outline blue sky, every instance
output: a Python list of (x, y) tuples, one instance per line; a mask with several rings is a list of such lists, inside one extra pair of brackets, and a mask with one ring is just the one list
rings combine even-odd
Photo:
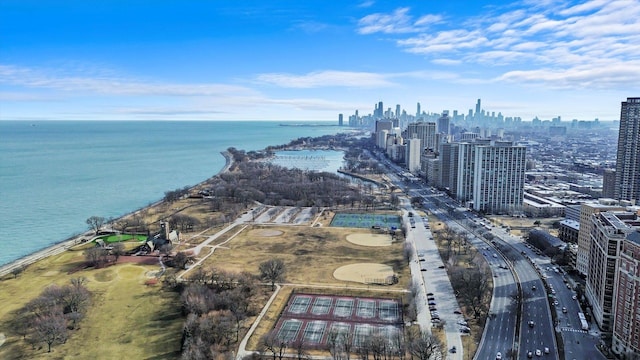
[(640, 0), (561, 1), (557, 0), (491, 1), (454, 0), (376, 1), (321, 0), (251, 1), (234, 0), (172, 1), (1, 0), (0, 5), (0, 120), (80, 119), (265, 120), (337, 120), (337, 114), (371, 113), (378, 100), (395, 110), (396, 103), (414, 115), (417, 101), (427, 113), (457, 110), (466, 113), (480, 97), (485, 110), (530, 120), (534, 117), (591, 120), (618, 120), (621, 101), (640, 95)]

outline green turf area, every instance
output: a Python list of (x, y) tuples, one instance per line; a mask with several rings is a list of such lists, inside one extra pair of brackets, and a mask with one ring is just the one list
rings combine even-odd
[(400, 221), (400, 217), (396, 215), (372, 214), (362, 214), (340, 213), (335, 215), (329, 226), (338, 227), (372, 228), (370, 227), (376, 226), (384, 228), (389, 228), (393, 227), (398, 228), (401, 226)]
[(99, 237), (99, 239), (101, 239), (107, 243), (112, 243), (132, 240), (143, 241), (147, 240), (147, 236), (145, 235), (136, 235), (126, 234), (123, 234), (119, 235), (107, 235)]

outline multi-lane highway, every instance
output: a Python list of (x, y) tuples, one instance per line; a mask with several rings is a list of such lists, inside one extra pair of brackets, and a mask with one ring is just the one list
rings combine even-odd
[[(520, 237), (513, 236), (508, 232), (501, 228), (491, 226), (487, 220), (477, 217), (471, 213), (451, 213), (457, 205), (454, 200), (435, 190), (418, 183), (407, 184), (395, 177), (396, 185), (405, 190), (410, 197), (421, 196), (424, 200), (424, 207), (457, 232), (464, 231), (470, 235), (469, 240), (485, 257), (491, 265), (494, 278), (494, 291), (490, 309), (490, 315), (484, 330), (482, 340), (474, 359), (494, 359), (499, 352), (502, 359), (527, 359), (531, 358), (552, 359), (559, 359), (564, 352), (564, 359), (604, 359), (595, 346), (599, 340), (599, 335), (596, 329), (584, 331), (577, 315), (580, 309), (572, 289), (567, 287), (565, 276), (551, 264), (549, 259), (536, 253), (525, 244)], [(493, 234), (493, 241), (488, 241), (477, 232), (480, 228)], [(561, 350), (556, 342), (556, 331), (562, 336), (563, 343)], [(402, 170), (387, 163), (398, 172)]]

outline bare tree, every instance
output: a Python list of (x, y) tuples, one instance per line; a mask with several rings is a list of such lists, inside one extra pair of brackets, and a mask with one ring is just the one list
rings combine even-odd
[(117, 262), (120, 256), (125, 255), (126, 253), (125, 248), (123, 243), (117, 242), (112, 245), (111, 254), (112, 255), (114, 256), (115, 260), (115, 262)]
[(43, 316), (34, 318), (32, 326), (34, 340), (42, 341), (48, 345), (48, 352), (50, 352), (53, 344), (66, 342), (68, 335), (66, 321), (61, 312), (53, 313)]
[(85, 250), (85, 258), (87, 262), (88, 262), (90, 266), (99, 267), (106, 261), (107, 250), (103, 248), (99, 247), (93, 247)]
[(272, 259), (260, 263), (259, 267), (261, 279), (264, 281), (269, 281), (271, 284), (272, 292), (275, 288), (275, 283), (283, 280), (285, 271), (285, 266), (283, 261), (279, 259)]
[(408, 264), (410, 262), (412, 258), (414, 253), (414, 249), (412, 244), (408, 242), (407, 241), (404, 245), (403, 252), (404, 257)]
[(487, 309), (487, 298), (489, 294), (489, 283), (485, 274), (477, 268), (475, 269), (471, 269), (457, 268), (452, 274), (451, 279), (453, 287), (458, 290), (462, 302), (472, 310), (476, 319)]
[(309, 360), (311, 359), (310, 355), (307, 351), (306, 348), (306, 344), (304, 340), (305, 339), (300, 339), (293, 341), (290, 345), (294, 352), (294, 355), (297, 360)]
[(112, 222), (112, 226), (121, 233), (125, 233), (128, 228), (132, 225), (132, 222), (130, 218), (123, 217)]
[(279, 359), (280, 360), (285, 356), (288, 343), (284, 338), (279, 337), (275, 330), (273, 330), (263, 336), (261, 340), (261, 344), (265, 351), (269, 351), (272, 355), (273, 360)]
[(174, 267), (178, 269), (184, 269), (187, 264), (193, 259), (193, 256), (188, 255), (186, 252), (179, 252), (173, 257), (172, 262)]
[(16, 278), (24, 271), (25, 267), (23, 266), (17, 266), (11, 270), (11, 274)]
[(421, 336), (415, 338), (408, 344), (408, 348), (411, 355), (419, 360), (432, 360), (442, 358), (442, 349), (443, 345), (438, 338), (430, 334), (426, 333), (422, 333)]
[(99, 235), (98, 234), (103, 225), (105, 224), (106, 220), (104, 217), (96, 216), (90, 216), (86, 221), (87, 225), (95, 232), (95, 235)]

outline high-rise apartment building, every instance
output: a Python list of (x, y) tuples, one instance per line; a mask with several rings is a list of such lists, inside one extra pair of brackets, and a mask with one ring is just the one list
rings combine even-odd
[(615, 198), (615, 191), (616, 173), (614, 169), (605, 169), (603, 173), (603, 184), (602, 197), (607, 198)]
[(614, 316), (613, 325), (612, 348), (613, 352), (621, 356), (632, 359), (640, 357), (640, 295), (640, 251), (640, 231), (637, 230), (627, 235), (623, 243), (618, 262), (614, 292)]
[(634, 203), (640, 201), (640, 98), (627, 98), (627, 101), (622, 102), (619, 128), (616, 164), (615, 197), (616, 199), (633, 201)]
[(591, 218), (593, 214), (605, 211), (621, 211), (625, 208), (620, 206), (615, 202), (606, 202), (603, 198), (599, 201), (589, 202), (581, 204), (580, 211), (578, 239), (578, 247), (576, 261), (576, 270), (582, 274), (587, 276), (588, 270), (592, 239), (591, 238), (591, 232), (593, 227), (593, 223)]
[(442, 143), (439, 147), (440, 174), (439, 178), (435, 180), (437, 187), (445, 189), (449, 192), (452, 197), (456, 198), (456, 182), (457, 176), (458, 154), (458, 143)]
[[(475, 152), (477, 145), (481, 143), (471, 143), (463, 142), (458, 144), (458, 151), (457, 168), (455, 172), (456, 176), (454, 180), (455, 182), (455, 198), (464, 204), (472, 200), (473, 198), (473, 192), (475, 164)], [(488, 141), (482, 141), (482, 143), (488, 143)]]
[(421, 144), (421, 140), (417, 138), (411, 138), (407, 140), (405, 157), (406, 165), (407, 169), (412, 173), (416, 173), (420, 170), (421, 166), (421, 155), (422, 151)]
[(591, 239), (585, 290), (586, 297), (591, 305), (594, 319), (603, 332), (611, 332), (613, 325), (614, 297), (614, 289), (618, 259), (621, 252), (623, 242), (628, 234), (633, 230), (633, 225), (638, 223), (638, 217), (634, 212), (622, 211), (606, 211), (592, 215), (591, 220), (593, 224), (590, 235)]
[(407, 138), (417, 138), (421, 140), (422, 149), (436, 149), (436, 123), (430, 122), (416, 122), (408, 124), (407, 129)]
[(523, 203), (525, 175), (525, 164), (526, 146), (516, 146), (511, 142), (497, 141), (489, 145), (476, 146), (474, 157), (473, 206), (474, 210), (486, 213), (499, 214), (512, 214), (521, 211)]

